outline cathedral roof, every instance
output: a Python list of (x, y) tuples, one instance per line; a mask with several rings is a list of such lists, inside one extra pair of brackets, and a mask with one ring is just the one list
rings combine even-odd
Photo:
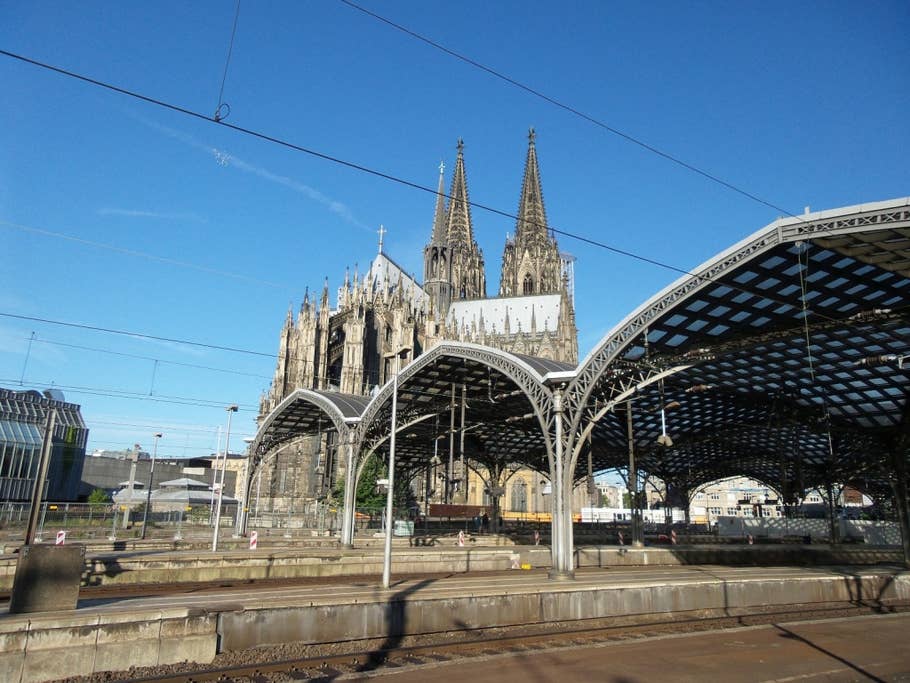
[(372, 262), (367, 278), (367, 282), (375, 282), (376, 289), (381, 290), (388, 284), (389, 293), (395, 293), (400, 281), (404, 291), (403, 295), (408, 298), (412, 307), (422, 309), (428, 296), (416, 279), (407, 272), (385, 253), (379, 253)]
[(448, 324), (470, 327), (475, 324), (478, 330), (482, 329), (489, 333), (493, 332), (502, 333), (507, 329), (513, 334), (519, 331), (528, 332), (532, 329), (532, 317), (538, 333), (546, 329), (553, 331), (557, 329), (561, 312), (562, 298), (560, 294), (546, 294), (525, 296), (453, 301), (450, 306), (446, 320)]

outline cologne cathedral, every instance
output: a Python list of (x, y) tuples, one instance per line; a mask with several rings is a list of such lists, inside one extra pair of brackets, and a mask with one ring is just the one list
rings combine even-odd
[[(300, 388), (366, 395), (393, 377), (396, 352), (403, 365), (440, 342), (456, 340), (480, 344), (515, 353), (577, 363), (577, 335), (572, 295), (573, 275), (572, 257), (561, 253), (547, 222), (534, 134), (531, 129), (514, 235), (507, 237), (503, 251), (498, 295), (488, 296), (483, 253), (474, 237), (463, 144), (459, 139), (449, 193), (444, 192), (444, 165), (440, 170), (432, 227), (423, 255), (423, 283), (407, 273), (383, 250), (383, 228), (379, 232), (379, 251), (365, 274), (346, 272), (333, 305), (327, 280), (319, 299), (306, 294), (296, 318), (290, 309), (280, 333), (277, 365), (269, 392), (260, 399), (260, 422), (289, 394)], [(327, 440), (311, 438), (287, 445), (263, 462), (270, 483), (267, 496), (274, 510), (284, 510), (326, 496), (344, 464), (323, 455), (334, 450)]]

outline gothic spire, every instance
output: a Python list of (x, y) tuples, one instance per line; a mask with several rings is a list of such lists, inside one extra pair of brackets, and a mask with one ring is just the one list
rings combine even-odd
[(533, 128), (529, 128), (529, 142), (524, 175), (519, 206), (515, 237), (518, 242), (534, 237), (542, 241), (548, 238), (548, 227), (543, 200), (535, 142), (536, 134)]
[(443, 162), (440, 162), (439, 169), (439, 176), (433, 226), (431, 238), (431, 243), (437, 244), (444, 243), (446, 238), (446, 220), (445, 203), (444, 180), (444, 172), (445, 166)]
[(446, 224), (447, 230), (447, 240), (449, 244), (471, 246), (473, 242), (472, 225), (463, 155), (464, 143), (459, 137), (457, 144), (457, 157), (451, 185), (449, 206)]

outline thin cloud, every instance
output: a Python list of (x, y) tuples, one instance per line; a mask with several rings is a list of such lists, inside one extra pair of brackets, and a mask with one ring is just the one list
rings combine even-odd
[(105, 207), (97, 210), (98, 214), (104, 216), (113, 216), (143, 218), (171, 221), (190, 221), (202, 223), (207, 223), (208, 219), (195, 213), (190, 212), (182, 213), (173, 213), (141, 210), (123, 209), (117, 208)]
[(289, 177), (274, 173), (262, 167), (257, 166), (215, 147), (205, 145), (190, 135), (136, 115), (135, 118), (141, 123), (159, 132), (188, 146), (211, 155), (219, 165), (225, 167), (232, 166), (244, 172), (252, 174), (265, 180), (288, 188), (319, 204), (349, 224), (372, 233), (372, 228), (358, 219), (347, 205), (326, 195), (315, 188)]

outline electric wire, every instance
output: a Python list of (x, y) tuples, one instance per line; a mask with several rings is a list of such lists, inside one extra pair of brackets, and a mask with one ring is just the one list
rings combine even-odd
[[(265, 133), (226, 122), (224, 119), (216, 120), (199, 112), (95, 79), (90, 77), (5, 50), (0, 49), (0, 54), (44, 69), (166, 109), (227, 128), (239, 133), (265, 141), (398, 184), (436, 196), (438, 193), (437, 189), (426, 186), (353, 162), (305, 147)], [(551, 232), (603, 249), (612, 253), (685, 275), (694, 275), (688, 270), (586, 237), (550, 226)], [(521, 220), (515, 214), (468, 199), (467, 204), (480, 210), (513, 220)], [(446, 193), (445, 197), (452, 200)]]
[[(223, 94), (232, 53), (235, 36), (238, 22), (240, 7), (240, 0), (236, 1), (235, 12), (227, 57), (225, 63), (222, 80), (219, 92), (217, 105), (214, 116), (215, 120), (219, 121), (226, 117), (230, 112), (230, 107), (223, 100)], [(222, 114), (223, 107), (227, 107), (227, 112)]]
[(144, 333), (132, 332), (81, 323), (68, 322), (4, 312), (0, 312), (0, 316), (10, 318), (93, 331), (116, 335), (154, 340), (197, 347), (243, 354), (272, 358), (277, 356), (273, 353), (267, 353), (244, 349), (207, 343), (160, 336)]
[(443, 45), (385, 17), (363, 7), (349, 0), (338, 0), (342, 3), (438, 50), (487, 73), (497, 78), (582, 119), (652, 153), (756, 202), (794, 218), (799, 218), (795, 214), (769, 201), (763, 199), (719, 177), (616, 128), (580, 110), (458, 52)]
[[(236, 132), (250, 136), (362, 172), (408, 187), (436, 195), (437, 190), (352, 162), (304, 147), (264, 133), (211, 118), (195, 111), (110, 84), (11, 52), (0, 49), (2, 55), (179, 113), (226, 127)], [(802, 218), (782, 208), (758, 198), (640, 141), (554, 100), (553, 103), (577, 114), (650, 150), (774, 209), (780, 211), (801, 222), (805, 222)], [(605, 250), (685, 275), (712, 282), (713, 278), (693, 273), (688, 270), (606, 244), (593, 239), (551, 227), (553, 232)], [(191, 345), (268, 357), (276, 357), (272, 354), (194, 342), (183, 342)], [(517, 215), (469, 200), (470, 205), (482, 210), (515, 220), (520, 220)], [(772, 298), (748, 290), (733, 283), (728, 283), (730, 287), (748, 294), (776, 301)], [(71, 326), (118, 334), (126, 333), (95, 327), (70, 323)], [(517, 82), (513, 84), (547, 100), (547, 96)], [(36, 318), (0, 313), (9, 317), (16, 317), (54, 324), (63, 324)], [(505, 80), (512, 80), (475, 62), (477, 68), (482, 68)], [(149, 335), (138, 335), (152, 339), (182, 343), (176, 340)], [(346, 0), (340, 0), (361, 11), (366, 11)], [(451, 53), (461, 59), (471, 61), (456, 53)], [(378, 19), (391, 23), (377, 15)], [(409, 31), (394, 24), (400, 30)], [(789, 302), (779, 302), (790, 306)], [(449, 50), (433, 44), (440, 49)]]
[[(137, 400), (146, 400), (155, 402), (198, 407), (207, 407), (223, 408), (226, 402), (221, 400), (202, 399), (165, 395), (151, 395), (147, 393), (95, 387), (87, 387), (76, 385), (68, 385), (29, 379), (24, 383), (34, 386), (44, 386), (64, 390), (78, 395), (80, 394)], [(238, 404), (240, 412), (258, 412), (258, 407), (251, 404)], [(11, 382), (10, 378), (0, 378), (0, 382)]]
[(261, 379), (271, 380), (272, 376), (268, 376), (228, 369), (174, 361), (171, 361), (153, 357), (114, 351), (108, 349), (104, 349), (44, 339), (40, 339), (36, 337), (32, 340), (35, 342), (80, 350), (84, 350), (135, 359), (153, 361), (157, 363), (224, 373)]
[(97, 248), (104, 249), (131, 256), (140, 257), (163, 263), (197, 270), (203, 272), (289, 291), (294, 291), (290, 286), (220, 269), (131, 249), (107, 243), (90, 240), (76, 236), (3, 220), (0, 220), (0, 226), (40, 235), (66, 240)]
[(91, 424), (110, 426), (122, 426), (138, 428), (157, 429), (163, 430), (169, 433), (189, 433), (216, 434), (218, 430), (213, 427), (205, 428), (201, 426), (190, 426), (186, 427), (175, 425), (149, 424), (116, 421), (98, 420), (93, 419)]
[[(0, 49), (0, 54), (41, 68), (201, 120), (223, 126), (237, 132), (358, 171), (437, 196), (438, 190), (396, 176), (295, 144), (268, 134), (228, 123), (223, 120), (217, 121), (201, 113), (95, 79), (14, 53)], [(694, 273), (689, 270), (607, 244), (594, 239), (549, 226), (552, 232), (613, 253), (707, 282), (714, 282), (714, 278)], [(521, 220), (517, 215), (468, 199), (467, 204), (478, 209), (513, 220)], [(752, 291), (732, 282), (726, 285), (744, 293), (772, 300), (777, 303), (792, 305), (788, 302), (777, 300)], [(806, 222), (803, 218), (772, 205), (768, 205), (801, 222)], [(257, 352), (249, 352), (257, 355), (274, 356)], [(817, 234), (823, 234), (831, 231), (822, 229)], [(452, 200), (451, 196), (444, 194), (447, 199)], [(532, 221), (533, 225), (541, 226)]]
[[(223, 120), (216, 121), (198, 112), (151, 97), (14, 53), (0, 49), (0, 54), (63, 75), (201, 120), (223, 126), (237, 132), (358, 171), (437, 196), (439, 190), (377, 170), (296, 144), (268, 134), (228, 123)], [(610, 245), (597, 240), (547, 225), (552, 232), (589, 245), (601, 248), (612, 253), (708, 282), (713, 282), (714, 278), (694, 273), (687, 269)], [(515, 214), (468, 199), (467, 204), (481, 210), (517, 221), (521, 219)], [(734, 283), (728, 283), (730, 287), (748, 294), (766, 297), (746, 289)], [(801, 222), (806, 222), (803, 218), (773, 205), (768, 205)], [(819, 235), (830, 231), (820, 229)], [(452, 200), (451, 195), (445, 194), (446, 199)], [(533, 222), (529, 222), (539, 227), (545, 227)], [(777, 303), (791, 304), (781, 301)]]

